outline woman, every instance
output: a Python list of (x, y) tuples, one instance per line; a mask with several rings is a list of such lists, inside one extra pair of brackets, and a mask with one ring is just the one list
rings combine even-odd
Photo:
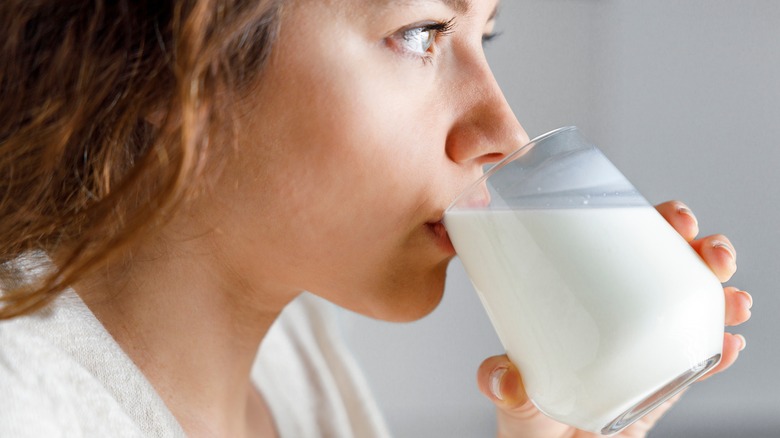
[[(446, 205), (489, 164), (529, 140), (492, 77), (482, 51), (482, 41), (492, 36), (497, 0), (271, 0), (241, 1), (193, 0), (173, 2), (4, 2), (3, 7), (1, 148), (2, 206), (3, 318), (15, 318), (0, 325), (0, 390), (0, 435), (25, 436), (75, 435), (234, 436), (380, 436), (387, 433), (363, 383), (312, 297), (297, 298), (303, 290), (362, 314), (393, 321), (416, 320), (434, 309), (442, 295), (446, 266), (455, 254), (439, 222)], [(540, 415), (525, 398), (519, 374), (504, 355), (486, 359), (478, 373), (478, 386), (497, 405), (500, 436), (587, 436)], [(725, 282), (735, 271), (734, 249), (721, 235), (697, 239), (697, 220), (681, 203), (669, 202), (658, 209)], [(750, 295), (728, 287), (726, 324), (738, 324), (749, 318)], [(726, 335), (720, 371), (731, 365), (744, 345), (743, 337)], [(667, 405), (625, 431), (622, 436), (643, 436)]]

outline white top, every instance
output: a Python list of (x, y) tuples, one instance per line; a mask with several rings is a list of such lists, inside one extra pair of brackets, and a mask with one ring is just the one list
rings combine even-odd
[[(35, 314), (0, 323), (0, 437), (90, 437), (101, 436), (124, 437), (184, 437), (183, 430), (145, 377), (73, 291), (67, 291), (45, 309)], [(388, 437), (389, 433), (361, 373), (340, 338), (330, 305), (311, 295), (305, 293), (287, 307), (266, 336), (252, 371), (252, 378), (268, 403), (280, 437)]]

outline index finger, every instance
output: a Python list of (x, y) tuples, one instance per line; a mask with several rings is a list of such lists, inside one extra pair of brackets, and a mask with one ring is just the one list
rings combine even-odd
[(666, 220), (686, 241), (690, 242), (695, 238), (699, 231), (697, 219), (690, 209), (683, 203), (679, 201), (669, 201), (658, 205), (655, 208)]

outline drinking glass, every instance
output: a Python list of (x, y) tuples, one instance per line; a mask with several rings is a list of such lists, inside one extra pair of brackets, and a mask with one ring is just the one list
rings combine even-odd
[(565, 127), (540, 136), (494, 165), (450, 205), (443, 220), (452, 242), (510, 359), (521, 371), (527, 395), (541, 412), (559, 421), (587, 431), (609, 435), (617, 433), (711, 370), (721, 359), (724, 325), (724, 295), (720, 282), (692, 248), (637, 191), (600, 150), (585, 139), (576, 127)]

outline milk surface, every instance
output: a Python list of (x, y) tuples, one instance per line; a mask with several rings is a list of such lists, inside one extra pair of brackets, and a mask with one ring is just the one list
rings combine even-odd
[(447, 212), (444, 220), (448, 233), (511, 360), (521, 369), (527, 393), (539, 409), (558, 420), (597, 433), (612, 420), (683, 373), (700, 366), (701, 362), (721, 353), (724, 318), (724, 299), (721, 284), (699, 257), (651, 206), (618, 208), (586, 208)]

